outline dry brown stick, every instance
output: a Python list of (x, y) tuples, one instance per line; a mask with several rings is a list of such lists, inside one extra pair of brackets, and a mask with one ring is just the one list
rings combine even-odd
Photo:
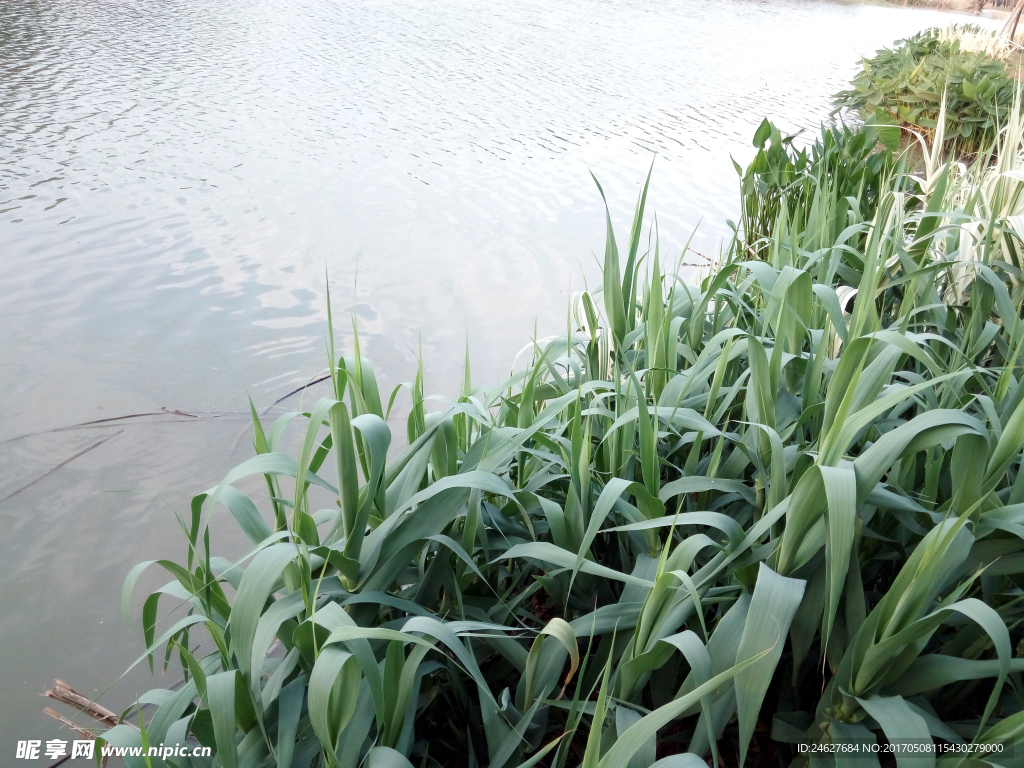
[[(59, 721), (64, 725), (85, 737), (92, 740), (97, 739), (96, 735), (78, 726), (55, 710), (47, 706), (43, 711), (47, 715)], [(55, 763), (51, 764), (50, 768), (56, 768), (61, 765), (72, 759), (72, 754), (67, 755)], [(105, 756), (102, 757), (101, 768), (105, 768), (109, 759)]]
[(159, 411), (153, 412), (124, 415), (116, 417), (109, 417), (80, 423), (72, 426), (77, 427), (82, 427), (102, 424), (112, 422), (144, 417), (164, 415), (175, 415), (193, 418), (200, 418), (198, 415), (186, 412), (179, 409), (172, 410), (162, 407)]
[(222, 418), (226, 415), (243, 415), (241, 412), (228, 411), (216, 412), (208, 412), (201, 414), (194, 414), (177, 409), (171, 410), (163, 406), (160, 411), (132, 414), (89, 421), (33, 432), (22, 433), (0, 440), (0, 444), (6, 443), (32, 437), (82, 429), (110, 427), (115, 427), (120, 422), (153, 417), (166, 416), (177, 416), (182, 418), (168, 421), (176, 422), (189, 419), (201, 421), (216, 418)]
[(116, 433), (96, 442), (63, 461), (15, 490), (4, 497), (0, 499), (1, 504), (39, 482), (51, 474), (69, 463), (117, 436), (123, 432), (122, 430)]
[(60, 680), (56, 680), (53, 688), (45, 691), (42, 695), (72, 707), (85, 714), (97, 721), (111, 727), (118, 725), (120, 721), (116, 714), (74, 690), (66, 683)]
[[(280, 397), (271, 404), (258, 413), (260, 416), (264, 416), (273, 408), (292, 396), (301, 392), (319, 383), (331, 378), (330, 374), (318, 377)], [(240, 432), (233, 442), (230, 453), (233, 454), (237, 447), (239, 442), (249, 430), (251, 426), (250, 424)]]
[[(61, 722), (62, 724), (88, 739), (95, 740), (97, 736), (88, 731), (83, 729), (50, 707), (46, 707), (43, 711), (47, 715)], [(72, 755), (69, 754), (55, 763), (51, 764), (50, 768), (56, 768), (61, 765), (72, 759)], [(101, 767), (105, 767), (107, 763), (108, 758), (104, 756), (101, 763)]]
[(45, 707), (43, 711), (46, 715), (59, 721), (64, 725), (86, 738), (95, 740), (96, 735), (81, 727), (62, 715), (51, 707)]
[(1018, 0), (999, 33), (1000, 37), (1010, 42), (1013, 41), (1018, 24), (1024, 9), (1024, 0)]
[(331, 378), (330, 374), (311, 380), (306, 384), (298, 388), (297, 388), (275, 400), (273, 404), (264, 410), (262, 416), (273, 407), (279, 404), (290, 397), (316, 384)]

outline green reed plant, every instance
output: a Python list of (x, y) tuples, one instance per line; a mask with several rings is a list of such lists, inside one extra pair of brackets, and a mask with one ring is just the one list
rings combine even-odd
[(741, 181), (740, 225), (748, 257), (763, 258), (769, 249), (773, 238), (798, 236), (815, 241), (813, 247), (836, 242), (850, 223), (870, 220), (878, 203), (882, 185), (892, 174), (895, 164), (893, 153), (899, 142), (899, 126), (883, 123), (852, 129), (842, 124), (822, 126), (820, 136), (807, 147), (798, 148), (795, 143), (798, 135), (784, 136), (778, 127), (765, 118), (755, 134), (753, 142), (758, 151), (746, 169), (733, 162)]
[[(194, 741), (214, 748), (213, 758), (128, 759), (129, 766), (331, 768), (423, 766), (696, 768), (751, 764), (846, 765), (849, 752), (803, 755), (795, 745), (898, 744), (921, 750), (896, 754), (896, 766), (982, 767), (1024, 765), (1021, 639), (1024, 635), (1024, 389), (1020, 352), (1024, 334), (1016, 220), (1016, 191), (991, 191), (1006, 177), (945, 164), (921, 180), (885, 159), (872, 206), (849, 205), (843, 221), (831, 221), (816, 190), (783, 200), (767, 237), (739, 234), (715, 270), (702, 279), (665, 266), (657, 243), (644, 250), (646, 184), (622, 251), (608, 218), (602, 286), (574, 297), (563, 334), (533, 344), (531, 363), (494, 388), (464, 385), (457, 399), (425, 398), (421, 373), (412, 383), (406, 447), (394, 452), (386, 408), (369, 360), (329, 349), (330, 394), (304, 413), (288, 413), (267, 426), (253, 413), (253, 455), (192, 501), (182, 559), (139, 564), (126, 579), (122, 608), (130, 621), (136, 583), (151, 565), (169, 572), (170, 582), (144, 599), (141, 615), (146, 658), (181, 667), (183, 687), (148, 692), (144, 729), (149, 744)], [(250, 543), (249, 553), (234, 562), (215, 555), (209, 521), (227, 512)], [(127, 721), (100, 735), (111, 745), (139, 745), (143, 734)], [(1020, 131), (999, 149), (1020, 157)], [(856, 765), (892, 764), (866, 751)], [(262, 479), (264, 491), (242, 491), (248, 478)], [(300, 440), (297, 452), (283, 450), (288, 433)], [(935, 743), (975, 751), (936, 751)]]

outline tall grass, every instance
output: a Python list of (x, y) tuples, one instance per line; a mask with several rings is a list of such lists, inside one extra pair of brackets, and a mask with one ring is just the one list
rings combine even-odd
[(943, 29), (939, 29), (937, 35), (940, 41), (948, 43), (958, 43), (960, 50), (967, 52), (981, 52), (993, 59), (1006, 58), (1019, 49), (1019, 44), (1009, 38), (1009, 34), (1002, 34), (995, 30), (984, 28), (971, 24), (949, 26)]
[[(134, 588), (146, 567), (163, 567), (172, 579), (143, 602), (142, 630), (149, 658), (179, 664), (187, 682), (178, 690), (149, 692), (155, 710), (101, 735), (112, 745), (198, 741), (215, 749), (213, 759), (168, 758), (174, 766), (443, 766), (633, 768), (850, 763), (850, 752), (801, 755), (796, 745), (904, 744), (897, 766), (1023, 765), (1024, 718), (1019, 650), (1024, 612), (1024, 387), (1021, 380), (1021, 128), (1018, 120), (1002, 137), (999, 166), (932, 164), (916, 179), (890, 158), (880, 162), (870, 205), (860, 176), (808, 163), (774, 191), (756, 168), (745, 175), (762, 199), (714, 271), (698, 282), (670, 268), (655, 242), (647, 249), (646, 184), (628, 238), (619, 241), (608, 218), (602, 286), (574, 297), (563, 334), (534, 346), (530, 364), (493, 388), (465, 385), (457, 398), (425, 399), (421, 374), (408, 386), (413, 402), (404, 449), (388, 460), (392, 428), (369, 360), (330, 349), (331, 396), (265, 425), (253, 412), (253, 456), (192, 502), (182, 560), (140, 564), (126, 580), (122, 607), (129, 620)], [(217, 556), (208, 530), (212, 516), (230, 514), (251, 543), (250, 553), (234, 563)], [(265, 492), (245, 494), (235, 484), (262, 476)], [(936, 752), (935, 740), (990, 752)], [(302, 439), (294, 455), (281, 449), (289, 432)], [(879, 756), (861, 752), (857, 765), (878, 765)]]

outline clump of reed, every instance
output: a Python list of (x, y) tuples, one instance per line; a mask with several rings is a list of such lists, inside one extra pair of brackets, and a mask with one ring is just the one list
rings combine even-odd
[[(135, 584), (148, 566), (165, 569), (171, 581), (144, 599), (141, 625), (148, 658), (181, 664), (184, 687), (147, 694), (155, 710), (100, 735), (117, 746), (194, 741), (214, 748), (214, 758), (167, 758), (172, 766), (375, 768), (407, 766), (645, 768), (844, 763), (842, 750), (878, 742), (909, 746), (896, 765), (1020, 766), (1024, 733), (1020, 647), (1024, 614), (1024, 404), (1021, 263), (1024, 130), (1017, 118), (1002, 132), (993, 158), (957, 166), (930, 148), (920, 175), (855, 131), (826, 133), (803, 160), (770, 124), (759, 137), (770, 155), (743, 172), (744, 217), (714, 270), (697, 280), (666, 264), (655, 237), (647, 248), (646, 184), (622, 247), (607, 218), (603, 283), (574, 297), (563, 333), (533, 345), (531, 362), (495, 387), (473, 387), (468, 370), (458, 397), (428, 399), (416, 374), (403, 449), (388, 458), (393, 436), (385, 405), (369, 359), (328, 349), (331, 393), (308, 410), (264, 425), (253, 410), (253, 455), (192, 501), (181, 559), (140, 564), (127, 578), (122, 606), (129, 620)], [(212, 516), (230, 514), (251, 548), (239, 561), (219, 558), (209, 528)], [(840, 755), (802, 755), (796, 744), (836, 745)], [(263, 493), (240, 491), (247, 478), (262, 478)], [(301, 438), (295, 453), (282, 450), (289, 432)], [(878, 755), (861, 752), (863, 765), (879, 765)]]

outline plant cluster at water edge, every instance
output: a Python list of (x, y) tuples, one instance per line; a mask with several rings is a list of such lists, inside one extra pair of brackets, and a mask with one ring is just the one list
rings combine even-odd
[(899, 124), (922, 133), (933, 141), (941, 106), (945, 105), (949, 124), (944, 141), (954, 153), (971, 155), (991, 145), (1000, 129), (1006, 126), (1018, 86), (1001, 57), (1000, 38), (975, 26), (967, 25), (950, 30), (930, 29), (895, 43), (894, 47), (878, 50), (874, 57), (864, 59), (862, 70), (852, 79), (852, 88), (836, 94), (836, 107), (858, 110), (867, 122), (880, 125)]
[[(802, 753), (798, 745), (922, 744), (926, 751), (896, 755), (896, 766), (1024, 766), (1024, 665), (1019, 646), (1024, 635), (1024, 408), (1021, 260), (1022, 128), (1016, 118), (1001, 135), (997, 165), (941, 163), (935, 147), (922, 174), (908, 172), (904, 158), (873, 151), (877, 135), (833, 127), (803, 153), (769, 123), (758, 134), (759, 157), (742, 173), (743, 213), (731, 245), (705, 276), (668, 262), (648, 224), (645, 184), (628, 237), (620, 242), (607, 218), (602, 284), (574, 297), (562, 334), (533, 344), (531, 362), (495, 387), (473, 387), (469, 373), (457, 398), (426, 398), (421, 375), (383, 399), (369, 359), (328, 348), (330, 396), (266, 425), (253, 411), (253, 455), (192, 501), (181, 559), (140, 564), (127, 578), (121, 607), (130, 621), (135, 586), (147, 568), (163, 568), (171, 579), (142, 603), (143, 662), (181, 665), (185, 685), (145, 695), (152, 707), (100, 735), (115, 745), (197, 742), (212, 747), (213, 757), (129, 762), (134, 765), (312, 768), (431, 766), (642, 768), (844, 764), (843, 752)], [(239, 561), (219, 557), (209, 522), (229, 514), (252, 547)], [(386, 418), (398, 395), (413, 401), (400, 451)], [(934, 742), (990, 751), (935, 753)], [(857, 764), (880, 765), (878, 754), (863, 751)], [(294, 454), (282, 449), (290, 433), (300, 441)], [(264, 490), (245, 494), (254, 477)]]

